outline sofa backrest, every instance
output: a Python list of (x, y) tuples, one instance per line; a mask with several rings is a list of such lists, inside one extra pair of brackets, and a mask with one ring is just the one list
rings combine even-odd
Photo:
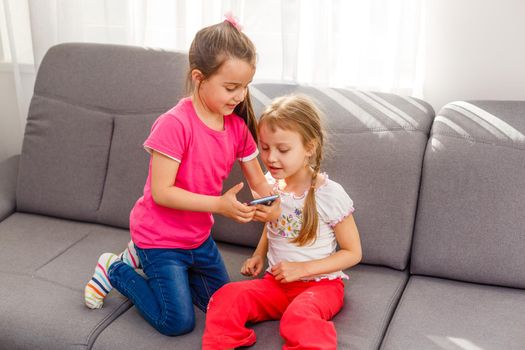
[[(407, 266), (414, 224), (422, 161), (434, 112), (430, 105), (423, 101), (398, 95), (346, 89), (329, 89), (287, 84), (253, 84), (250, 90), (257, 116), (274, 97), (292, 93), (304, 93), (314, 98), (326, 115), (326, 122), (331, 149), (322, 168), (335, 181), (339, 182), (347, 191), (353, 200), (356, 210), (354, 215), (362, 240), (364, 263), (383, 265), (402, 270)], [(227, 219), (217, 217), (213, 232), (217, 240), (253, 246), (257, 244), (262, 228), (260, 224), (239, 225)], [(237, 167), (226, 183), (226, 189), (243, 179)]]
[(188, 57), (184, 54), (133, 47), (95, 44), (61, 44), (50, 49), (39, 68), (29, 112), (22, 150), (17, 188), (17, 210), (71, 219), (128, 227), (130, 209), (142, 192), (146, 177), (149, 157), (142, 147), (154, 120), (162, 113), (171, 107), (182, 97)]
[[(182, 98), (188, 58), (185, 54), (122, 46), (94, 44), (61, 44), (50, 49), (40, 67), (30, 108), (21, 158), (17, 194), (17, 210), (71, 219), (128, 227), (129, 213), (135, 201), (141, 195), (148, 168), (148, 157), (142, 146), (155, 119)], [(292, 92), (302, 92), (315, 98), (325, 112), (333, 151), (327, 158), (323, 167), (330, 177), (344, 186), (355, 202), (355, 216), (362, 238), (365, 262), (404, 269), (407, 264), (412, 235), (423, 155), (434, 113), (431, 107), (423, 101), (396, 95), (345, 89), (324, 89), (283, 83), (279, 84), (255, 84), (251, 90), (255, 110), (258, 115), (272, 98)], [(261, 224), (238, 225), (217, 215), (213, 232), (215, 239), (255, 247), (262, 230)], [(237, 165), (224, 189), (243, 179)], [(246, 190), (244, 198), (250, 197)]]
[(429, 275), (473, 282), (525, 288), (525, 241), (524, 237), (525, 217), (525, 102), (480, 101), (464, 102), (449, 103), (439, 113), (434, 122), (424, 161), (422, 183), (412, 251), (411, 273)]

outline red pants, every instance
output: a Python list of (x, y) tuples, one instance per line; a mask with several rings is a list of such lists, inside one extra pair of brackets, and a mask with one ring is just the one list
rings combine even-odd
[(309, 282), (300, 281), (289, 283), (281, 283), (275, 280), (273, 276), (267, 273), (262, 279), (252, 280), (230, 283), (222, 287), (214, 294), (210, 300), (206, 317), (206, 325), (203, 337), (203, 349), (222, 349), (253, 345), (256, 340), (255, 332), (244, 325), (248, 322), (257, 322), (280, 319), (280, 333), (286, 342), (282, 349), (337, 349), (336, 331), (333, 322), (328, 321), (342, 308), (344, 295), (344, 284), (340, 279), (315, 281)]

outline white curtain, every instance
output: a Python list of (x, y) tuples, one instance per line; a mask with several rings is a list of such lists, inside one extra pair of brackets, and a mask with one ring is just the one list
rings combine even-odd
[[(335, 87), (348, 87), (398, 93), (421, 97), (424, 34), (424, 2), (419, 0), (171, 0), (26, 0), (1, 0), (12, 5), (6, 9), (5, 18), (9, 18), (14, 4), (26, 3), (29, 28), (25, 34), (2, 40), (2, 45), (6, 50), (24, 48), (24, 63), (33, 64), (37, 68), (48, 48), (58, 43), (71, 41), (125, 44), (164, 48), (171, 50), (187, 50), (196, 31), (202, 27), (222, 20), (225, 12), (230, 11), (238, 17), (246, 33), (255, 43), (258, 53), (257, 81), (287, 81)], [(21, 91), (19, 97), (30, 95)], [(7, 46), (5, 40), (15, 40)], [(20, 74), (19, 70), (14, 69), (14, 75)], [(21, 55), (11, 54), (19, 60)]]

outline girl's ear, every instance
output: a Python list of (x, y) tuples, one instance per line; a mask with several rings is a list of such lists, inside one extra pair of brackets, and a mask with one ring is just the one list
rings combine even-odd
[(306, 153), (308, 157), (309, 157), (313, 156), (316, 152), (316, 144), (313, 140), (312, 142), (308, 143), (306, 149)]
[(191, 72), (191, 77), (193, 82), (196, 86), (200, 84), (204, 79), (204, 75), (203, 74), (200, 70), (196, 69), (193, 69)]

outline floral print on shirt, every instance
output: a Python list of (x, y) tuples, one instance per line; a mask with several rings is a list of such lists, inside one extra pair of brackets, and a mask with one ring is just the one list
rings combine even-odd
[(302, 226), (303, 217), (302, 213), (302, 209), (295, 208), (294, 213), (282, 214), (277, 221), (269, 223), (270, 230), (274, 233), (282, 237), (291, 239), (296, 238), (299, 234), (300, 230)]

